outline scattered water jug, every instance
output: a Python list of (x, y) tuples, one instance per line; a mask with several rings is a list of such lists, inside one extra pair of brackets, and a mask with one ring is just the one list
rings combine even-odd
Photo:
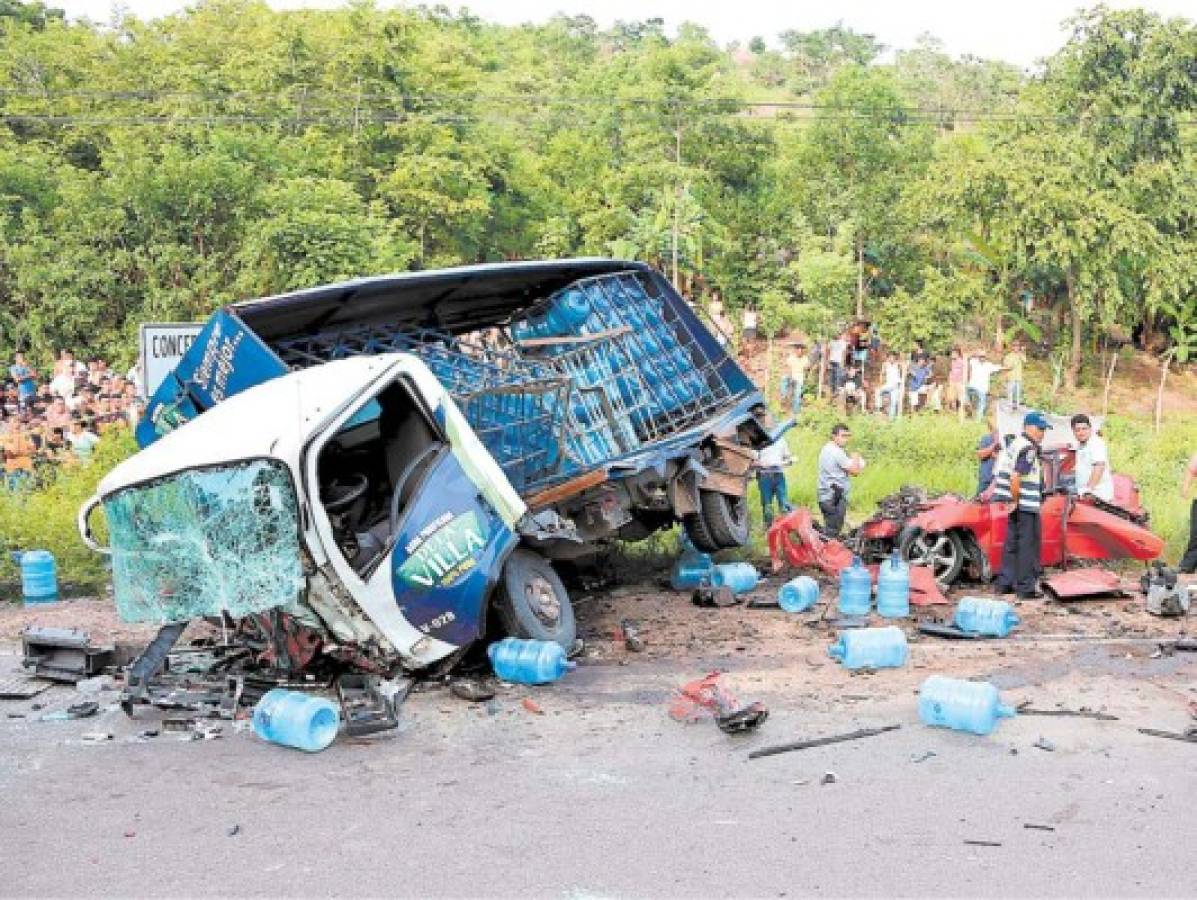
[(733, 594), (737, 595), (753, 590), (759, 581), (759, 573), (756, 568), (746, 563), (739, 562), (714, 565), (711, 576), (711, 582), (714, 587), (729, 587)]
[(487, 650), (493, 669), (500, 679), (510, 682), (526, 684), (543, 684), (555, 681), (566, 672), (575, 668), (576, 664), (567, 659), (564, 649), (556, 642), (508, 637), (489, 646)]
[(908, 648), (905, 633), (895, 625), (881, 628), (869, 628), (842, 632), (837, 641), (828, 648), (828, 654), (849, 669), (900, 667), (908, 660)]
[(918, 708), (921, 721), (927, 725), (965, 731), (980, 735), (987, 735), (994, 729), (998, 718), (1016, 716), (1016, 709), (1001, 703), (998, 691), (992, 684), (985, 682), (975, 682), (949, 678), (942, 676), (932, 676), (923, 683), (919, 693)]
[(1006, 637), (1020, 621), (1010, 603), (989, 598), (968, 596), (961, 599), (955, 611), (954, 622), (963, 631), (989, 636)]
[(879, 567), (877, 587), (877, 610), (880, 615), (887, 618), (901, 618), (910, 616), (910, 568), (895, 549), (890, 559), (883, 561)]
[(819, 584), (812, 578), (808, 576), (798, 576), (785, 584), (779, 589), (778, 598), (779, 606), (787, 612), (794, 613), (802, 612), (810, 608), (817, 602), (820, 592)]
[(321, 751), (330, 745), (336, 737), (339, 725), (339, 713), (336, 705), (324, 698), (297, 691), (276, 688), (267, 692), (256, 705), (252, 718), (252, 728), (257, 736), (270, 742), (310, 752)]
[(59, 597), (55, 558), (50, 552), (43, 550), (32, 550), (20, 554), (18, 562), (20, 567), (24, 602), (26, 606), (58, 601)]
[(690, 548), (678, 558), (671, 571), (670, 581), (672, 587), (676, 590), (692, 590), (710, 582), (713, 574), (714, 564), (710, 555)]
[(841, 572), (840, 579), (840, 590), (838, 604), (839, 613), (843, 616), (864, 616), (869, 614), (871, 606), (872, 583), (870, 574), (858, 556), (854, 556), (852, 565)]

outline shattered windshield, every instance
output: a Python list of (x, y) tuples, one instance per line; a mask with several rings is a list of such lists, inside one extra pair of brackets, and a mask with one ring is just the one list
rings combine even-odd
[(103, 502), (111, 539), (114, 590), (118, 612), (124, 621), (175, 622), (227, 612), (235, 618), (294, 603), (303, 586), (296, 496), (286, 469), (269, 460), (254, 460), (215, 467), (186, 471), (149, 484), (123, 490)]

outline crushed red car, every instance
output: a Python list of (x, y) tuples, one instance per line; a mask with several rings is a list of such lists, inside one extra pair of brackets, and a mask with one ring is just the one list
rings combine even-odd
[[(880, 502), (878, 512), (858, 529), (847, 543), (867, 561), (883, 559), (896, 549), (913, 564), (930, 566), (939, 584), (947, 586), (966, 576), (987, 581), (999, 570), (1010, 505), (979, 498), (967, 499), (951, 494), (931, 498), (918, 489), (906, 488)], [(1127, 475), (1114, 474), (1114, 499), (1111, 504), (1091, 497), (1079, 498), (1070, 491), (1074, 459), (1072, 452), (1064, 448), (1044, 454), (1045, 488), (1042, 509), (1042, 566), (1060, 566), (1071, 560), (1094, 561), (1129, 559), (1150, 561), (1162, 554), (1165, 542), (1148, 528), (1148, 515), (1141, 505), (1138, 488)]]

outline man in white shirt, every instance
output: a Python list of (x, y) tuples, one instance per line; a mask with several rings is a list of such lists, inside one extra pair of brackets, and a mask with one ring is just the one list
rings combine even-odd
[(1114, 488), (1107, 448), (1103, 438), (1093, 432), (1089, 416), (1082, 414), (1072, 416), (1071, 426), (1077, 442), (1076, 465), (1076, 491), (1079, 496), (1091, 495), (1107, 502), (1113, 502)]
[(828, 353), (829, 372), (831, 391), (833, 395), (842, 387), (844, 379), (844, 366), (848, 345), (845, 335), (841, 333), (829, 342)]
[(895, 419), (898, 413), (902, 390), (902, 373), (897, 354), (891, 351), (883, 367), (883, 383), (877, 391), (876, 398), (876, 406), (879, 412), (882, 408), (883, 401), (887, 402), (889, 419)]
[(967, 392), (969, 401), (973, 407), (976, 419), (984, 418), (986, 411), (991, 379), (994, 373), (1004, 370), (1002, 366), (995, 363), (990, 363), (986, 358), (986, 351), (982, 349), (970, 360)]

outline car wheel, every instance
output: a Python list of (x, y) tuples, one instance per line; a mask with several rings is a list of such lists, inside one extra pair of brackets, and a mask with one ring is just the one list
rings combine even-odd
[(510, 636), (557, 642), (568, 652), (576, 640), (576, 623), (571, 601), (564, 586), (548, 560), (531, 551), (518, 549), (511, 554), (504, 567), (496, 600), (496, 606), (500, 623)]
[(683, 516), (683, 522), (688, 538), (695, 548), (703, 552), (712, 553), (722, 549), (716, 541), (709, 528), (706, 520), (701, 514), (696, 513)]
[(700, 491), (701, 515), (711, 536), (720, 549), (743, 547), (750, 542), (750, 520), (746, 498), (728, 495), (713, 491)]
[(965, 549), (960, 537), (955, 531), (941, 532), (926, 532), (916, 529), (907, 529), (899, 538), (899, 551), (902, 558), (913, 565), (924, 565), (931, 569), (937, 582), (944, 587), (951, 585), (961, 576), (965, 562)]

